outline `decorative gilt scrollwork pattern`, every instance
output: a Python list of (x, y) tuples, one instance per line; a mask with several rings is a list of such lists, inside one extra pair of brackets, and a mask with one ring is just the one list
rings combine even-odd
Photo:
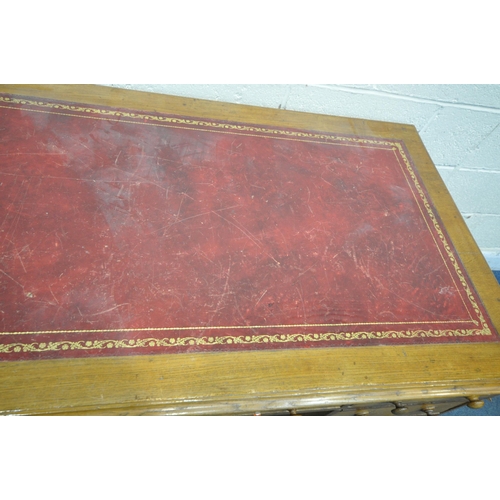
[(118, 118), (121, 122), (124, 117), (135, 120), (144, 120), (159, 125), (163, 124), (192, 126), (237, 132), (248, 132), (290, 137), (290, 138), (332, 140), (346, 143), (350, 142), (360, 144), (383, 146), (389, 147), (394, 146), (395, 142), (357, 137), (339, 136), (290, 130), (267, 128), (256, 126), (235, 124), (222, 122), (214, 122), (162, 115), (153, 115), (89, 107), (85, 107), (66, 104), (32, 100), (0, 96), (0, 102), (38, 107), (44, 109), (58, 110), (58, 114), (65, 114), (74, 116), (70, 113), (62, 113), (66, 111), (83, 114), (73, 115), (83, 117), (87, 115), (94, 118), (111, 119)]
[[(410, 329), (404, 330), (313, 333), (232, 335), (202, 336), (177, 336), (183, 331), (200, 331), (200, 327), (124, 329), (97, 331), (92, 330), (21, 332), (2, 333), (4, 335), (39, 334), (104, 333), (149, 332), (149, 338), (132, 339), (66, 340), (23, 342), (0, 344), (0, 353), (31, 353), (53, 351), (109, 350), (120, 349), (124, 350), (160, 348), (165, 351), (171, 348), (260, 344), (277, 345), (289, 344), (295, 346), (306, 343), (362, 341), (369, 340), (489, 336), (493, 335), (466, 280), (448, 241), (441, 228), (402, 144), (396, 140), (385, 140), (271, 128), (192, 119), (163, 115), (146, 114), (87, 106), (58, 103), (5, 96), (0, 96), (0, 107), (12, 108), (18, 105), (29, 111), (51, 113), (97, 119), (121, 121), (171, 127), (195, 127), (200, 129), (248, 135), (252, 134), (297, 140), (325, 141), (348, 145), (379, 147), (394, 151), (404, 164), (400, 167), (406, 171), (411, 189), (415, 190), (425, 209), (421, 216), (429, 219), (452, 267), (479, 321), (473, 319), (469, 321), (478, 327), (470, 329)], [(297, 327), (305, 330), (311, 327), (331, 327), (340, 325), (305, 325), (231, 326), (206, 327), (206, 329), (219, 330), (265, 329)], [(162, 337), (168, 332), (173, 332), (172, 336)], [(157, 331), (159, 336), (150, 336)], [(369, 324), (359, 322), (359, 326)], [(392, 323), (384, 323), (387, 327)]]
[(175, 337), (113, 340), (115, 339), (100, 340), (62, 341), (47, 342), (15, 343), (0, 345), (0, 353), (38, 352), (53, 351), (82, 350), (110, 349), (167, 348), (178, 347), (256, 344), (314, 343), (332, 341), (342, 341), (396, 339), (434, 338), (446, 336), (451, 337), (463, 337), (481, 335), (491, 335), (491, 330), (484, 328), (480, 330), (465, 329), (461, 330), (418, 330), (375, 332), (352, 332), (309, 334), (305, 333), (301, 334), (251, 335), (207, 337)]
[(474, 310), (478, 317), (482, 327), (482, 330), (489, 333), (481, 333), (481, 335), (490, 335), (492, 334), (465, 278), (462, 271), (459, 266), (454, 254), (441, 228), (426, 196), (414, 172), (410, 162), (405, 153), (404, 149), (400, 143), (394, 143), (398, 150), (405, 164), (406, 168), (410, 175), (413, 183), (416, 188), (426, 210), (428, 215), (432, 222), (435, 230), (458, 277)]

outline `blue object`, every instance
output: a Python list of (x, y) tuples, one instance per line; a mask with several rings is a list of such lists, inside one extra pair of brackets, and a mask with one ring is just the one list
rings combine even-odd
[[(485, 402), (484, 407), (480, 409), (471, 409), (466, 406), (461, 407), (452, 411), (446, 413), (442, 416), (500, 416), (500, 395), (490, 399), (486, 399)], [(493, 270), (494, 274), (500, 285), (500, 270)]]

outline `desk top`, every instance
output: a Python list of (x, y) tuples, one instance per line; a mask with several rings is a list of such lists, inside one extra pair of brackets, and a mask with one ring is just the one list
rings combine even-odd
[(0, 380), (0, 411), (22, 413), (107, 412), (226, 413), (342, 402), (383, 401), (398, 392), (399, 399), (433, 393), (443, 396), (500, 393), (498, 328), (500, 299), (497, 285), (413, 127), (217, 103), (91, 86), (3, 86), (0, 90), (0, 181), (3, 191), (0, 207), (2, 219)]

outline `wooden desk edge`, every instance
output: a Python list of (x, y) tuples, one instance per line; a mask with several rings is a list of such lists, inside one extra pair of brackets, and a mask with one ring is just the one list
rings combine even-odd
[[(281, 407), (297, 402), (317, 406), (320, 401), (331, 403), (355, 401), (387, 401), (397, 397), (407, 400), (423, 397), (427, 394), (451, 397), (457, 395), (487, 395), (500, 393), (500, 369), (495, 367), (500, 356), (499, 344), (458, 345), (378, 347), (382, 356), (402, 356), (403, 352), (421, 353), (416, 356), (423, 363), (433, 358), (437, 352), (449, 354), (440, 358), (440, 362), (451, 366), (456, 373), (442, 382), (442, 368), (434, 368), (412, 385), (409, 376), (416, 368), (402, 362), (397, 369), (385, 371), (386, 380), (368, 387), (359, 370), (345, 367), (345, 383), (329, 371), (309, 375), (311, 380), (293, 396), (277, 389), (292, 381), (302, 380), (304, 376), (297, 376), (298, 370), (311, 370), (311, 364), (327, 358), (313, 350), (306, 353), (295, 351), (301, 360), (294, 371), (287, 363), (279, 381), (264, 364), (258, 367), (261, 371), (254, 392), (246, 393), (241, 389), (241, 380), (220, 390), (215, 386), (228, 380), (214, 380), (212, 389), (203, 397), (193, 394), (191, 401), (172, 395), (172, 387), (159, 383), (147, 370), (169, 369), (188, 378), (186, 382), (196, 383), (188, 369), (195, 358), (200, 373), (210, 373), (218, 363), (210, 361), (216, 358), (223, 364), (232, 359), (241, 359), (250, 354), (256, 354), (273, 368), (287, 358), (286, 353), (278, 352), (200, 355), (192, 356), (183, 370), (182, 363), (185, 355), (161, 356), (153, 358), (139, 357), (133, 361), (129, 358), (110, 358), (87, 360), (75, 364), (74, 360), (41, 361), (29, 366), (25, 363), (0, 363), (0, 412), (13, 414), (42, 413), (73, 413), (121, 411), (141, 412), (145, 405), (165, 413), (177, 413), (183, 408), (185, 413), (218, 412), (239, 408), (256, 408), (266, 401)], [(404, 140), (452, 240), (497, 329), (500, 324), (500, 288), (465, 224), (413, 126), (255, 107), (95, 86), (1, 85), (0, 92), (36, 97), (43, 97), (92, 104), (226, 120), (330, 132), (391, 138)], [(103, 384), (107, 374), (99, 372), (101, 366), (113, 367), (114, 374), (124, 378), (141, 373), (141, 383), (127, 392), (119, 391), (121, 401), (106, 392)], [(460, 367), (446, 357), (453, 353), (470, 353), (470, 365)], [(364, 359), (363, 348), (328, 350), (340, 352), (348, 358)], [(407, 374), (401, 378), (404, 391), (396, 390), (390, 382), (406, 366)], [(64, 392), (60, 381), (75, 378), (76, 365), (82, 378)], [(46, 395), (45, 403), (35, 400), (28, 390), (39, 390)], [(479, 370), (482, 378), (464, 376), (470, 370)], [(371, 365), (368, 361), (364, 372), (370, 374)], [(91, 378), (95, 389), (85, 386)], [(125, 370), (124, 360), (133, 366)], [(99, 403), (99, 391), (104, 400)], [(14, 379), (20, 384), (13, 388)], [(28, 387), (30, 380), (34, 387)]]

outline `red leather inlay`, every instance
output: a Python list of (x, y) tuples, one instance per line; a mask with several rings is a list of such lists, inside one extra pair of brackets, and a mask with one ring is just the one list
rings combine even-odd
[(56, 106), (49, 101), (0, 96), (0, 360), (73, 356), (118, 355), (242, 349), (319, 347), (424, 342), (497, 341), (497, 335), (458, 258), (403, 145), (399, 141), (340, 136), (170, 117), (158, 114), (143, 114), (65, 103)]

